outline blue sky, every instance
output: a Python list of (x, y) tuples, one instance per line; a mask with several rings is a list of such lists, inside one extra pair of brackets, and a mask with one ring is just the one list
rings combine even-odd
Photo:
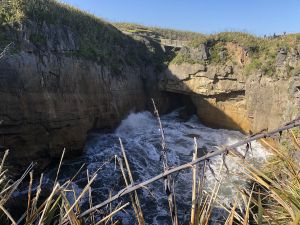
[(212, 33), (224, 31), (244, 31), (259, 35), (287, 32), (292, 33), (300, 32), (300, 0), (60, 0), (89, 12), (109, 21), (114, 22), (131, 22), (145, 25), (193, 31), (204, 33)]

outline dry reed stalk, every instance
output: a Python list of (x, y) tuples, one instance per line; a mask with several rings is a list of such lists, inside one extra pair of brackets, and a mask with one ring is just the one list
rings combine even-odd
[(64, 209), (63, 205), (64, 206), (65, 205), (65, 201), (63, 195), (62, 196), (62, 201), (60, 209), (59, 217), (58, 222), (59, 220), (58, 224), (60, 225), (63, 224), (63, 219), (62, 221), (64, 213), (65, 212)]
[[(233, 213), (233, 217), (241, 223), (242, 223), (243, 219), (235, 210), (233, 212), (232, 208), (230, 209), (227, 208), (226, 205), (223, 204), (220, 200), (216, 198), (215, 200), (215, 204), (216, 203), (227, 212), (228, 212), (229, 215), (228, 218), (232, 212)], [(208, 192), (204, 190), (203, 192), (206, 194), (211, 197), (211, 194)], [(233, 202), (237, 203), (237, 197), (236, 200)], [(243, 208), (240, 208), (240, 212), (242, 209)], [(235, 208), (237, 207), (236, 205)], [(219, 197), (218, 195), (217, 197)]]
[[(172, 219), (172, 224), (174, 225), (178, 225), (178, 221), (176, 207), (175, 195), (174, 188), (171, 176), (166, 176), (164, 179), (164, 184), (165, 190), (168, 200), (169, 207), (171, 219)], [(168, 171), (169, 170), (166, 145), (164, 131), (161, 121), (160, 116), (153, 99), (151, 99), (153, 104), (154, 110), (154, 114), (156, 115), (160, 130), (161, 136), (161, 157), (163, 164), (163, 168), (164, 172)]]
[[(136, 191), (134, 191), (134, 194), (130, 196), (134, 210), (135, 211), (138, 222), (139, 225), (144, 225), (145, 223), (143, 213), (140, 204), (138, 196)], [(131, 171), (128, 160), (126, 154), (125, 149), (122, 142), (121, 138), (119, 138), (119, 141), (122, 153), (125, 163), (128, 175), (130, 181), (130, 185), (133, 185), (134, 183), (133, 177)], [(126, 177), (125, 171), (123, 167), (122, 161), (119, 162), (121, 162), (120, 165), (122, 172), (126, 185), (127, 186), (129, 186), (129, 183)]]
[(236, 200), (232, 208), (231, 209), (229, 214), (226, 220), (224, 225), (233, 225), (234, 220), (235, 216), (236, 207), (237, 205), (237, 203)]
[(53, 189), (51, 193), (47, 199), (46, 202), (46, 204), (42, 213), (41, 217), (40, 217), (38, 225), (40, 225), (44, 223), (44, 217), (49, 207), (52, 202), (52, 199), (56, 193), (59, 188), (59, 184), (56, 184)]
[(37, 205), (40, 194), (42, 190), (41, 186), (42, 187), (43, 176), (43, 172), (40, 177), (40, 181), (39, 184), (37, 188), (36, 195), (33, 199), (32, 201), (32, 205), (30, 215), (29, 221), (35, 214), (36, 216), (37, 209)]
[[(7, 201), (10, 196), (11, 193), (10, 189), (13, 188), (13, 185), (17, 185), (15, 186), (19, 185), (15, 183), (16, 184), (9, 185), (9, 181), (6, 181), (6, 176), (5, 178), (6, 170), (4, 170), (4, 164), (7, 157), (9, 153), (9, 150), (6, 150), (3, 156), (2, 161), (0, 167), (0, 183), (5, 182), (5, 184), (2, 189), (0, 195), (1, 198), (0, 203), (0, 209), (7, 217), (11, 222), (12, 225), (16, 225), (17, 224), (16, 222), (11, 215), (4, 207), (5, 202)], [(8, 194), (5, 193), (8, 192)], [(2, 196), (3, 195), (5, 196)]]
[[(92, 195), (92, 191), (91, 187), (88, 188), (89, 200), (89, 207), (91, 208), (93, 206)], [(93, 225), (95, 222), (94, 213), (93, 211), (90, 215), (90, 220)], [(89, 184), (90, 181), (90, 177), (88, 169), (87, 171), (87, 178)]]
[[(0, 198), (0, 204), (4, 205), (7, 200), (10, 199), (10, 198), (13, 193), (18, 187), (28, 174), (31, 171), (35, 164), (31, 163), (27, 168), (26, 170), (19, 179), (12, 184), (6, 187), (4, 191), (3, 189), (0, 194), (1, 196), (4, 192), (5, 194), (4, 197), (3, 195), (1, 200)], [(5, 193), (6, 191), (8, 193)]]
[[(193, 225), (195, 224), (195, 214), (197, 210), (196, 209), (196, 204), (197, 186), (197, 165), (194, 165), (192, 169), (192, 178), (193, 182), (192, 187), (192, 200), (191, 215), (190, 224)], [(195, 137), (194, 140), (194, 147), (193, 160), (194, 162), (197, 158), (197, 141)]]
[(30, 179), (28, 193), (27, 209), (26, 212), (26, 222), (28, 221), (29, 217), (30, 216), (29, 211), (31, 204), (31, 197), (32, 187), (33, 177), (33, 173), (31, 170), (30, 175)]
[[(130, 200), (131, 200), (134, 211), (139, 225), (142, 224), (144, 224), (144, 219), (139, 215), (141, 214), (139, 210), (141, 210), (142, 209), (138, 208), (137, 203), (135, 197), (131, 192), (130, 195)], [(122, 160), (123, 159), (118, 158), (118, 160), (122, 174), (124, 180), (127, 187), (131, 186), (130, 185), (126, 175)]]
[[(207, 165), (207, 161), (204, 161), (204, 165), (202, 167), (201, 176), (199, 180), (198, 179), (197, 196), (197, 203), (196, 210), (197, 208), (196, 215), (200, 215), (200, 212), (202, 204), (204, 200), (204, 193), (205, 177), (206, 169)], [(198, 216), (196, 217), (197, 221), (198, 221)]]
[(250, 137), (231, 145), (207, 154), (203, 156), (192, 162), (189, 162), (179, 166), (175, 167), (164, 172), (138, 184), (127, 187), (121, 190), (115, 195), (99, 204), (96, 205), (92, 208), (87, 210), (79, 215), (80, 218), (87, 215), (91, 212), (104, 206), (115, 200), (136, 190), (144, 187), (156, 181), (166, 177), (174, 173), (178, 172), (182, 170), (189, 169), (194, 165), (221, 154), (225, 152), (230, 152), (234, 149), (238, 147), (242, 146), (248, 143), (262, 138), (273, 137), (278, 133), (285, 130), (300, 126), (300, 117), (283, 126), (268, 133), (260, 133), (251, 135)]
[(215, 179), (215, 184), (211, 194), (208, 202), (203, 207), (204, 209), (202, 214), (201, 217), (200, 223), (204, 225), (208, 224), (211, 213), (212, 207), (215, 202), (219, 192), (220, 186), (224, 177), (223, 175), (222, 177), (221, 175), (222, 171), (224, 165), (224, 161), (223, 160), (220, 166), (219, 171), (219, 172), (217, 176), (219, 179)]
[(289, 133), (294, 143), (299, 150), (300, 148), (300, 143), (297, 138), (293, 131), (291, 130), (289, 130)]
[(11, 222), (12, 224), (13, 225), (17, 225), (16, 221), (15, 221), (8, 211), (3, 207), (4, 206), (0, 204), (0, 208), (8, 218)]
[(64, 147), (60, 160), (59, 165), (57, 170), (56, 177), (54, 182), (54, 186), (55, 185), (58, 179), (59, 174), (61, 167), (62, 163), (65, 153), (65, 149)]
[(6, 159), (9, 153), (9, 150), (6, 150), (3, 156), (2, 161), (0, 167), (0, 172), (2, 172), (4, 165)]
[[(265, 144), (265, 145), (269, 147), (269, 149), (273, 151), (278, 158), (283, 162), (285, 162), (284, 167), (292, 173), (295, 178), (298, 182), (300, 185), (300, 178), (299, 173), (300, 175), (300, 170), (298, 171), (295, 170), (295, 167), (298, 167), (292, 164), (295, 164), (289, 160), (286, 160), (287, 156), (280, 150), (271, 145), (267, 142), (264, 140), (261, 141)], [(295, 146), (296, 145), (298, 144), (294, 142)]]
[(252, 187), (252, 188), (249, 198), (246, 209), (245, 208), (245, 212), (246, 210), (244, 218), (243, 225), (248, 225), (248, 222), (250, 214), (250, 208), (251, 200), (254, 188), (254, 184)]
[[(110, 214), (111, 214), (113, 210), (112, 209), (112, 203), (110, 203), (109, 206), (110, 210)], [(110, 219), (111, 224), (113, 224), (113, 216), (111, 216)], [(112, 192), (110, 189), (109, 196), (110, 198), (112, 196)], [(105, 224), (107, 224), (108, 220), (107, 221)]]
[[(293, 199), (293, 197), (289, 192), (289, 188), (293, 184), (288, 184), (279, 182), (278, 178), (272, 179), (262, 171), (258, 169), (246, 162), (241, 163), (239, 160), (234, 160), (238, 163), (244, 168), (247, 173), (245, 172), (246, 176), (251, 180), (256, 183), (266, 188), (269, 192), (266, 198), (271, 199), (275, 202), (282, 207), (281, 214), (285, 210), (288, 216), (287, 217), (281, 216), (281, 219), (286, 218), (286, 219), (291, 218), (289, 219), (295, 220), (299, 212), (294, 211), (293, 208), (298, 209)], [(277, 220), (273, 217), (277, 215), (272, 215), (265, 210), (265, 215), (269, 216), (272, 221), (276, 221)], [(279, 155), (280, 150), (274, 150), (275, 154)], [(251, 200), (256, 205), (258, 205), (258, 202)], [(282, 161), (283, 162), (289, 161), (289, 159)], [(294, 177), (296, 174), (291, 175)], [(290, 170), (289, 173), (293, 173)], [(277, 207), (275, 204), (275, 208)], [(294, 165), (289, 164), (292, 166)], [(272, 206), (274, 205), (269, 205)]]
[(74, 176), (68, 181), (67, 180), (68, 184), (66, 187), (67, 188), (73, 181), (78, 175), (85, 165), (86, 164), (82, 164), (82, 165), (78, 170)]
[(66, 213), (63, 218), (63, 220), (66, 219), (66, 218), (68, 215), (78, 203), (82, 197), (83, 197), (85, 193), (88, 189), (94, 180), (96, 179), (97, 175), (98, 174), (95, 174), (88, 183), (80, 194), (76, 200), (70, 208)]
[(99, 224), (103, 223), (112, 217), (113, 215), (122, 210), (130, 204), (129, 202), (127, 203), (122, 206), (118, 208), (108, 215), (95, 224), (95, 225), (99, 225)]
[[(63, 202), (61, 209), (65, 209), (61, 211), (60, 222), (59, 224), (61, 225), (65, 225), (70, 223), (72, 225), (80, 225), (81, 223), (79, 219), (77, 217), (75, 213), (71, 210), (67, 217), (68, 217), (68, 220), (64, 219), (63, 216), (64, 214), (65, 216), (65, 212), (69, 211), (70, 207), (70, 203), (67, 198), (64, 192), (66, 190), (61, 190), (60, 192), (62, 199), (62, 204)], [(75, 201), (76, 199), (76, 195), (74, 199)]]

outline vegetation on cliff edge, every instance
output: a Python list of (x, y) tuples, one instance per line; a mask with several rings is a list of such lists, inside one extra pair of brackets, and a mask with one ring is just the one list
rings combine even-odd
[(188, 31), (183, 31), (179, 30), (171, 29), (156, 27), (149, 27), (138, 24), (130, 23), (124, 23), (120, 22), (122, 23), (114, 23), (113, 25), (119, 29), (126, 32), (136, 34), (148, 35), (149, 37), (158, 38), (162, 38), (174, 40), (189, 41), (203, 36), (205, 36), (200, 33)]
[(5, 45), (9, 42), (13, 41), (17, 46), (22, 40), (21, 33), (30, 30), (30, 35), (29, 40), (40, 50), (49, 49), (48, 42), (58, 43), (53, 38), (53, 34), (47, 34), (46, 31), (54, 27), (57, 29), (63, 29), (65, 33), (70, 31), (73, 35), (75, 44), (75, 49), (68, 49), (62, 54), (79, 57), (86, 59), (98, 61), (110, 66), (114, 70), (120, 71), (124, 65), (142, 65), (153, 62), (159, 65), (162, 60), (160, 49), (149, 50), (142, 40), (138, 41), (124, 34), (113, 26), (101, 19), (90, 14), (65, 4), (59, 2), (55, 0), (2, 0), (0, 7), (0, 47)]
[[(156, 27), (148, 27), (136, 24), (126, 23), (118, 23), (110, 24), (95, 16), (54, 0), (2, 0), (0, 7), (0, 47), (5, 46), (13, 40), (18, 48), (20, 40), (19, 34), (25, 29), (32, 29), (29, 39), (38, 49), (47, 49), (47, 39), (49, 35), (45, 34), (45, 24), (59, 27), (63, 29), (70, 29), (75, 38), (76, 48), (63, 53), (70, 56), (74, 56), (97, 61), (107, 64), (115, 71), (120, 72), (123, 65), (140, 65), (154, 63), (158, 68), (169, 63), (179, 64), (184, 63), (219, 64), (227, 64), (240, 65), (246, 75), (259, 70), (264, 74), (270, 75), (277, 74), (277, 56), (279, 51), (288, 52), (299, 54), (300, 48), (300, 34), (295, 34), (267, 37), (264, 38), (241, 32), (224, 32), (211, 35), (206, 35), (194, 32), (181, 31), (170, 29), (164, 29)], [(178, 40), (187, 45), (180, 50), (166, 52), (160, 46), (161, 39)], [(300, 65), (289, 62), (279, 69), (289, 76), (295, 75), (300, 73)], [(231, 43), (243, 49), (245, 61), (233, 55), (228, 48), (228, 43)], [(194, 56), (203, 53), (203, 45), (207, 55), (204, 59), (200, 59)], [(125, 32), (132, 35), (125, 35), (121, 31)], [(33, 21), (37, 26), (33, 25)]]
[[(277, 69), (280, 59), (279, 54), (285, 55), (283, 57), (284, 59), (287, 54), (299, 56), (300, 48), (300, 34), (281, 35), (262, 38), (245, 33), (239, 32), (224, 32), (211, 35), (205, 35), (192, 39), (186, 47), (188, 50), (192, 49), (198, 51), (203, 51), (204, 45), (208, 56), (206, 60), (195, 60), (195, 57), (186, 50), (181, 50), (171, 62), (175, 64), (187, 63), (228, 64), (240, 65), (246, 75), (259, 70), (263, 73), (271, 76), (278, 73)], [(299, 73), (300, 64), (289, 60), (292, 62), (287, 61), (282, 65), (279, 66), (281, 71), (285, 71), (286, 76), (291, 76)], [(230, 52), (228, 44), (233, 44), (238, 48), (242, 49), (241, 54), (244, 54), (244, 58), (233, 56), (238, 50), (234, 53)]]

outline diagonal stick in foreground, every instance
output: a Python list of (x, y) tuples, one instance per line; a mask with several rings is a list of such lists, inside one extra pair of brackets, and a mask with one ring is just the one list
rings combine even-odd
[(150, 184), (169, 175), (182, 170), (186, 169), (190, 169), (192, 166), (205, 160), (216, 156), (246, 144), (253, 141), (263, 138), (271, 137), (283, 131), (296, 127), (300, 126), (300, 116), (298, 118), (277, 129), (272, 131), (268, 133), (260, 133), (253, 135), (248, 138), (238, 142), (234, 144), (213, 152), (209, 153), (204, 156), (193, 161), (171, 169), (164, 172), (150, 179), (135, 185), (129, 186), (121, 190), (115, 195), (101, 203), (87, 210), (79, 215), (79, 218), (87, 215), (93, 211), (102, 207), (112, 202), (125, 195)]

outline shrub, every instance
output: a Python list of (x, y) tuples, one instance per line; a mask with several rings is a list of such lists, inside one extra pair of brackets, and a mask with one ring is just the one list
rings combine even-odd
[(16, 0), (2, 0), (0, 6), (0, 25), (8, 25), (6, 24), (12, 25), (16, 23), (18, 23), (23, 19), (24, 15), (22, 5), (22, 1)]

